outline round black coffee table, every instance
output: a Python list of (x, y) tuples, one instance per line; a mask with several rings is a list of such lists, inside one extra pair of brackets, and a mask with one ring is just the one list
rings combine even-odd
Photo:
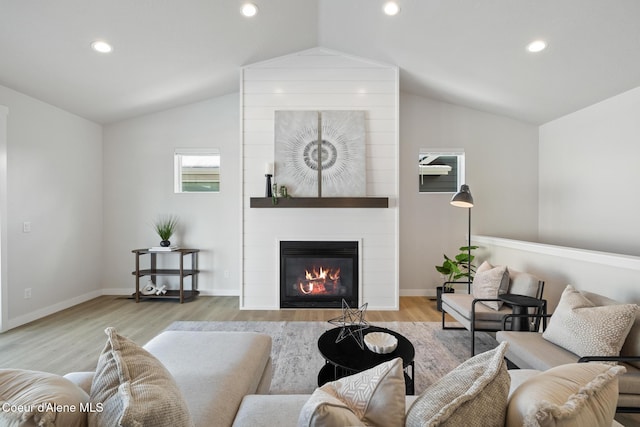
[(336, 340), (342, 328), (338, 326), (323, 333), (318, 340), (318, 348), (326, 363), (318, 373), (318, 385), (321, 386), (327, 382), (331, 381), (366, 370), (382, 363), (398, 357), (402, 357), (405, 374), (406, 395), (414, 395), (414, 361), (415, 351), (414, 347), (406, 337), (394, 331), (384, 328), (371, 326), (362, 331), (363, 335), (373, 332), (384, 332), (395, 336), (398, 340), (398, 346), (393, 352), (385, 354), (378, 354), (371, 351), (365, 345), (362, 350), (352, 336), (348, 336), (336, 344)]

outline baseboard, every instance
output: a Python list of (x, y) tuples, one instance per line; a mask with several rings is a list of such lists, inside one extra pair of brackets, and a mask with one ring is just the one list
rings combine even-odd
[(402, 287), (399, 291), (399, 295), (402, 296), (425, 296), (431, 298), (435, 298), (436, 296), (436, 290), (432, 288), (426, 289), (402, 289)]
[(102, 291), (98, 290), (55, 304), (34, 311), (17, 317), (8, 319), (7, 327), (3, 332), (31, 322), (66, 309), (95, 298), (103, 294)]
[[(239, 290), (205, 290), (199, 289), (200, 295), (205, 296), (239, 296)], [(116, 295), (121, 296), (128, 295), (132, 295), (135, 291), (131, 288), (108, 288), (106, 289), (102, 289), (101, 295)]]

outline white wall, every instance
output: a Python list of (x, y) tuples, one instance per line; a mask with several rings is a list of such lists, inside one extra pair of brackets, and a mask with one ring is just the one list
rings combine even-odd
[[(0, 86), (0, 104), (7, 106), (10, 112), (7, 123), (7, 190), (6, 203), (7, 247), (6, 282), (1, 283), (6, 289), (7, 324), (3, 328), (11, 328), (99, 295), (102, 258), (102, 133), (99, 125), (4, 87)], [(31, 222), (31, 233), (23, 233), (23, 222)], [(24, 298), (26, 288), (31, 288), (32, 298)]]
[(538, 130), (535, 126), (512, 119), (402, 92), (400, 96), (400, 230), (400, 287), (402, 295), (434, 295), (436, 286), (441, 285), (441, 279), (434, 266), (443, 262), (442, 254), (455, 255), (459, 247), (467, 244), (467, 210), (449, 205), (452, 194), (418, 194), (418, 154), (420, 148), (464, 148), (466, 156), (466, 179), (475, 201), (472, 211), (472, 234), (478, 233), (527, 240), (537, 240), (537, 210)]
[[(394, 309), (398, 307), (398, 207), (398, 71), (396, 67), (381, 64), (323, 49), (313, 49), (243, 68), (243, 174), (244, 262), (241, 307), (247, 309), (279, 309), (278, 240), (290, 240), (296, 238), (304, 240), (362, 240), (361, 301), (368, 302), (370, 309)], [(250, 197), (262, 197), (265, 192), (264, 163), (274, 161), (274, 113), (278, 110), (365, 110), (366, 150), (367, 196), (390, 196), (390, 208), (358, 209), (256, 209), (249, 206)], [(295, 196), (295, 187), (291, 191)]]
[(543, 125), (540, 129), (540, 203), (539, 207), (540, 227), (540, 241), (554, 244), (640, 256), (640, 228), (637, 220), (640, 203), (637, 199), (637, 184), (640, 180), (640, 169), (637, 162), (640, 156), (640, 87)]
[(509, 268), (534, 274), (545, 281), (544, 298), (548, 300), (550, 314), (554, 310), (566, 285), (571, 284), (577, 289), (597, 293), (622, 302), (640, 303), (640, 289), (637, 285), (640, 272), (640, 257), (631, 256), (523, 241), (483, 236), (473, 236), (473, 242), (481, 247), (478, 253), (480, 260), (488, 260), (495, 265), (507, 265)]
[[(203, 294), (237, 295), (239, 291), (240, 197), (239, 97), (237, 93), (109, 125), (104, 129), (104, 268), (103, 285), (105, 293), (131, 294), (134, 290), (135, 280), (132, 274), (135, 264), (133, 249), (157, 246), (160, 240), (151, 226), (159, 215), (174, 214), (179, 217), (179, 230), (170, 241), (181, 246), (201, 249), (199, 256), (199, 288)], [(174, 193), (173, 172), (173, 156), (175, 148), (219, 148), (221, 155), (221, 189), (219, 193)], [(174, 289), (177, 285), (177, 278), (162, 277), (157, 284), (165, 284)], [(185, 285), (190, 287), (190, 278)]]
[(7, 279), (8, 259), (7, 252), (7, 148), (6, 131), (8, 108), (0, 104), (0, 331), (4, 330), (8, 322)]

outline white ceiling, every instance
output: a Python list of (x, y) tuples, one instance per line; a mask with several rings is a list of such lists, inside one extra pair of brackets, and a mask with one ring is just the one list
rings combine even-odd
[[(238, 91), (240, 66), (318, 46), (398, 65), (402, 90), (541, 124), (640, 85), (640, 0), (398, 0), (402, 12), (393, 18), (381, 13), (384, 0), (254, 0), (260, 12), (250, 20), (239, 15), (240, 0), (0, 0), (0, 84), (102, 124)], [(88, 47), (94, 39), (105, 39), (114, 45), (113, 53), (100, 56)], [(548, 41), (548, 49), (536, 55), (526, 52), (525, 45), (537, 37)]]

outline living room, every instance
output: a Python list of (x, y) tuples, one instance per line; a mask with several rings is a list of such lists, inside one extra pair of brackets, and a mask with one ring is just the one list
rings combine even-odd
[[(242, 275), (241, 237), (243, 199), (263, 195), (263, 164), (273, 159), (268, 152), (255, 159), (251, 182), (241, 184), (241, 166), (248, 161), (240, 155), (240, 101), (238, 91), (162, 111), (100, 124), (55, 107), (6, 86), (2, 88), (2, 104), (9, 108), (7, 139), (2, 148), (7, 154), (2, 240), (3, 254), (2, 330), (7, 329), (102, 294), (124, 294), (132, 290), (133, 249), (157, 245), (151, 225), (158, 215), (174, 213), (181, 219), (176, 239), (184, 247), (200, 248), (200, 289), (203, 295), (239, 295)], [(626, 185), (612, 185), (614, 175), (595, 173), (607, 147), (612, 153), (626, 153), (616, 157), (616, 175), (622, 183), (632, 183), (638, 175), (631, 163), (637, 132), (632, 119), (637, 95), (637, 88), (617, 97), (597, 98), (588, 109), (543, 123), (539, 119), (521, 120), (402, 90), (404, 81), (401, 67), (398, 106), (398, 157), (397, 178), (389, 168), (389, 180), (401, 193), (395, 197), (398, 220), (398, 266), (395, 274), (399, 295), (432, 295), (441, 277), (429, 266), (439, 264), (443, 253), (451, 253), (466, 242), (467, 212), (450, 207), (447, 194), (417, 194), (417, 168), (404, 166), (414, 164), (420, 148), (463, 147), (466, 155), (466, 179), (477, 201), (473, 211), (472, 234), (552, 244), (637, 256), (636, 231), (633, 225), (633, 205), (626, 205)], [(222, 192), (211, 194), (174, 194), (173, 189), (173, 151), (179, 147), (219, 147), (222, 157)], [(43, 251), (34, 269), (33, 249), (48, 247), (53, 241), (65, 251)], [(305, 43), (336, 45), (323, 30)], [(525, 58), (525, 67), (540, 66), (541, 58)], [(321, 13), (327, 13), (336, 5), (321, 3)], [(605, 220), (613, 215), (609, 207), (616, 205), (615, 220)], [(23, 231), (24, 222), (32, 226), (30, 234)], [(25, 289), (31, 289), (31, 298), (25, 299)], [(90, 61), (108, 61), (108, 57)]]
[[(0, 177), (1, 331), (5, 331), (102, 295), (128, 295), (133, 291), (134, 250), (159, 244), (151, 223), (158, 215), (176, 214), (180, 224), (173, 240), (181, 246), (200, 249), (200, 295), (235, 296), (242, 305), (244, 296), (247, 216), (273, 215), (247, 206), (249, 198), (264, 196), (264, 164), (273, 161), (272, 145), (252, 157), (243, 141), (241, 70), (258, 63), (320, 49), (399, 68), (392, 131), (395, 152), (390, 165), (375, 162), (375, 183), (390, 186), (369, 188), (366, 195), (390, 197), (390, 207), (377, 215), (391, 217), (392, 265), (390, 303), (377, 302), (374, 309), (397, 310), (399, 296), (432, 296), (442, 280), (433, 267), (467, 241), (467, 211), (450, 206), (451, 194), (418, 194), (418, 155), (421, 148), (464, 148), (467, 180), (477, 204), (472, 209), (471, 234), (610, 253), (632, 264), (615, 270), (621, 275), (613, 284), (567, 272), (562, 264), (543, 271), (543, 261), (534, 265), (532, 255), (502, 261), (556, 280), (548, 295), (560, 296), (561, 285), (568, 283), (630, 302), (640, 302), (636, 285), (639, 230), (635, 226), (635, 204), (627, 193), (640, 174), (635, 166), (639, 130), (635, 120), (640, 101), (637, 29), (627, 21), (639, 11), (632, 2), (612, 7), (593, 2), (552, 5), (498, 4), (467, 10), (432, 5), (415, 13), (407, 2), (396, 17), (378, 16), (361, 2), (286, 2), (288, 20), (278, 21), (265, 3), (253, 22), (226, 12), (228, 36), (251, 45), (240, 55), (215, 51), (215, 61), (194, 62), (192, 73), (171, 77), (176, 58), (167, 57), (152, 65), (144, 65), (151, 81), (158, 74), (166, 85), (133, 90), (144, 81), (125, 82), (126, 67), (109, 64), (110, 56), (99, 57), (88, 51), (83, 63), (64, 57), (63, 64), (40, 62), (33, 49), (18, 44), (10, 34), (19, 27), (53, 39), (60, 21), (83, 32), (81, 38), (109, 37), (108, 18), (95, 18), (95, 11), (86, 11), (97, 30), (91, 32), (78, 23), (77, 6), (70, 2), (68, 12), (40, 4), (49, 24), (34, 19), (35, 12), (3, 4), (11, 13), (3, 13), (3, 70), (23, 67), (13, 75), (0, 74), (0, 119)], [(174, 194), (173, 154), (176, 148), (219, 148), (221, 156), (221, 191), (213, 194)], [(448, 24), (459, 36), (419, 34), (426, 53), (438, 39), (455, 53), (456, 61), (446, 63), (447, 54), (429, 56), (418, 50), (406, 52), (400, 47), (408, 40), (386, 41), (422, 27), (421, 18), (440, 31)], [(74, 85), (63, 73), (92, 72), (98, 87), (112, 73), (122, 84), (118, 109), (100, 110), (95, 87)], [(459, 45), (483, 39), (481, 30), (494, 26), (493, 41), (505, 40), (508, 30), (521, 37), (490, 48), (501, 53), (500, 69), (480, 53), (462, 54)], [(594, 42), (597, 51), (586, 53), (591, 62), (574, 61), (567, 41), (602, 25), (612, 32), (609, 39)], [(548, 50), (533, 56), (523, 50), (532, 36), (550, 37)], [(132, 55), (138, 65), (153, 55), (116, 44), (112, 57)], [(513, 100), (522, 86), (532, 86), (542, 99)], [(214, 75), (227, 86), (212, 89), (201, 74)], [(272, 300), (241, 306), (246, 309), (273, 308)], [(308, 210), (317, 215), (355, 215), (337, 210)], [(18, 74), (34, 74), (33, 87), (16, 78)], [(266, 33), (283, 27), (283, 22), (293, 27), (287, 35)], [(20, 49), (33, 54), (28, 63), (18, 62)], [(557, 28), (566, 28), (566, 39), (551, 39)], [(206, 17), (223, 12), (200, 5)], [(188, 26), (173, 26), (174, 41)], [(295, 234), (283, 220), (281, 235)], [(277, 263), (274, 253), (265, 251), (264, 257)], [(143, 17), (131, 10), (132, 22)], [(159, 103), (172, 97), (172, 105)], [(267, 281), (276, 277), (266, 270)], [(321, 104), (304, 107), (327, 108)]]

